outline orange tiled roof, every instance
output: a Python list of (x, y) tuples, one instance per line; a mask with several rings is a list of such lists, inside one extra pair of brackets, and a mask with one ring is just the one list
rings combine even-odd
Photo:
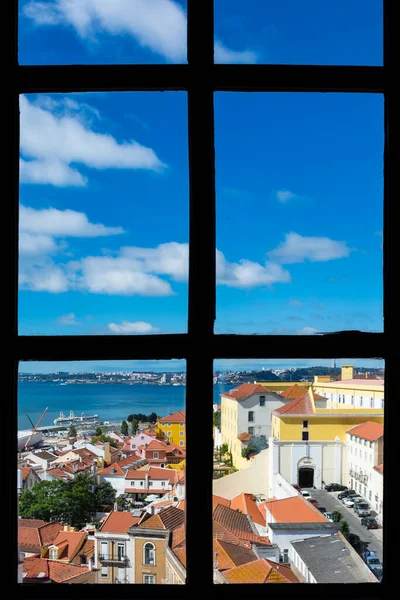
[(146, 473), (150, 480), (169, 480), (170, 483), (174, 483), (177, 479), (177, 471), (173, 469), (162, 468), (154, 467), (150, 467), (147, 471), (137, 470), (131, 470), (127, 471), (125, 478), (128, 480), (133, 479), (145, 479)]
[(266, 544), (270, 546), (270, 540), (266, 537), (255, 534), (246, 515), (238, 511), (218, 503), (213, 512), (213, 519), (222, 526), (228, 530), (241, 540)]
[(212, 507), (213, 511), (218, 504), (221, 504), (230, 507), (231, 503), (231, 501), (224, 498), (220, 496), (213, 494), (212, 499), (213, 506)]
[(122, 512), (114, 511), (109, 514), (109, 515), (103, 524), (101, 528), (101, 533), (127, 533), (129, 528), (138, 522), (139, 518), (132, 517), (132, 513), (126, 511)]
[(264, 386), (257, 384), (252, 384), (246, 383), (239, 386), (221, 394), (220, 395), (227, 398), (232, 398), (238, 400), (248, 397), (255, 393), (267, 393), (272, 391)]
[(315, 411), (311, 397), (309, 393), (306, 391), (302, 397), (296, 398), (287, 404), (280, 407), (273, 412), (280, 414), (288, 415), (292, 415), (315, 414)]
[(185, 499), (182, 500), (178, 502), (180, 503), (177, 504), (177, 508), (184, 511), (185, 509)]
[(264, 516), (266, 508), (277, 523), (304, 523), (327, 522), (326, 518), (307, 501), (299, 496), (277, 500), (269, 500), (258, 505)]
[(246, 442), (250, 440), (252, 436), (248, 433), (246, 432), (242, 432), (241, 434), (237, 436), (237, 439), (241, 441), (242, 442)]
[(147, 488), (142, 487), (138, 488), (130, 487), (132, 488), (125, 488), (124, 491), (125, 494), (133, 493), (148, 494), (165, 494), (167, 490), (165, 488), (155, 488), (151, 487)]
[(253, 495), (248, 493), (242, 493), (231, 500), (230, 507), (235, 510), (239, 509), (244, 514), (248, 514), (251, 518), (253, 522), (263, 526), (265, 526), (266, 522), (258, 507)]
[(180, 546), (176, 546), (176, 547), (172, 549), (173, 552), (184, 567), (186, 568), (186, 544), (184, 541)]
[(144, 448), (147, 450), (166, 450), (167, 448), (167, 446), (162, 442), (156, 439), (154, 439)]
[(160, 419), (159, 418), (159, 422), (163, 423), (174, 422), (185, 422), (185, 411), (178, 411), (176, 412)]
[(22, 480), (25, 481), (25, 480), (29, 474), (29, 473), (32, 469), (32, 467), (21, 467), (20, 470), (21, 470)]
[(143, 528), (166, 529), (173, 530), (178, 527), (184, 523), (185, 517), (185, 512), (173, 506), (159, 512), (140, 524), (138, 527)]
[(218, 570), (223, 570), (233, 568), (237, 566), (251, 562), (256, 561), (257, 557), (252, 550), (242, 545), (226, 541), (215, 537), (213, 543), (214, 557), (218, 552), (218, 556), (214, 559), (218, 562)]
[(100, 475), (123, 476), (126, 474), (119, 465), (118, 462), (114, 462), (107, 467), (98, 470), (98, 474)]
[(41, 527), (41, 526), (46, 524), (46, 521), (37, 519), (32, 519), (18, 518), (18, 527), (31, 527), (36, 528)]
[(24, 551), (39, 551), (41, 547), (51, 544), (61, 530), (63, 530), (63, 525), (56, 522), (48, 523), (38, 520), (31, 520), (35, 523), (42, 523), (44, 524), (33, 526), (29, 521), (29, 519), (18, 519), (18, 547), (27, 549)]
[(287, 388), (283, 391), (281, 392), (280, 396), (290, 399), (295, 399), (303, 397), (307, 392), (308, 388), (306, 388), (297, 384), (295, 384), (292, 386)]
[(48, 471), (47, 472), (55, 477), (64, 481), (70, 481), (71, 479), (72, 478), (67, 475), (68, 470), (71, 474), (71, 470), (67, 469), (63, 467), (55, 467), (51, 469), (46, 470)]
[(366, 421), (346, 431), (346, 433), (368, 440), (372, 442), (377, 440), (383, 436), (384, 430), (383, 424), (376, 423), (371, 421)]
[(375, 469), (376, 470), (383, 473), (384, 471), (384, 463), (381, 464), (376, 466)]
[(175, 528), (172, 533), (171, 543), (171, 547), (173, 548), (182, 544), (185, 540), (185, 525), (183, 522), (179, 527)]
[(24, 558), (23, 569), (23, 578), (30, 579), (50, 579), (56, 583), (62, 583), (85, 574), (89, 572), (89, 568), (86, 566), (67, 565), (56, 561), (52, 561), (35, 557)]
[(231, 583), (292, 583), (281, 569), (281, 565), (265, 559), (261, 559), (230, 569), (224, 572), (224, 577)]
[(86, 532), (60, 531), (54, 541), (52, 545), (59, 547), (65, 545), (65, 551), (62, 555), (62, 559), (70, 562), (73, 560), (84, 541), (87, 536)]

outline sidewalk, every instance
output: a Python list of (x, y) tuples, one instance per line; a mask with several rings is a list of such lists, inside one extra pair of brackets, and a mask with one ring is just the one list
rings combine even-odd
[(371, 529), (368, 531), (372, 534), (382, 543), (383, 539), (383, 528), (378, 528), (380, 529)]

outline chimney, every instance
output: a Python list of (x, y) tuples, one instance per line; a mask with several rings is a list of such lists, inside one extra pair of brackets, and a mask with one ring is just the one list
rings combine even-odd
[(64, 525), (64, 528), (63, 529), (65, 532), (69, 532), (70, 530), (70, 526), (68, 525)]
[(341, 368), (341, 379), (342, 381), (354, 379), (354, 366), (349, 365), (345, 366), (344, 364)]
[(146, 472), (145, 477), (145, 488), (149, 488), (149, 477), (148, 472)]

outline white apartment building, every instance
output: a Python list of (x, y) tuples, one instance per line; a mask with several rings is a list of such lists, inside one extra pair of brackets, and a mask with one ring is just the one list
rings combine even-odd
[(289, 402), (290, 400), (280, 396), (277, 392), (272, 392), (266, 387), (256, 384), (243, 384), (239, 386), (221, 394), (221, 437), (222, 443), (227, 443), (232, 454), (234, 467), (245, 468), (250, 465), (247, 460), (240, 455), (245, 443), (238, 437), (244, 434), (259, 436), (264, 435), (268, 441), (271, 433), (271, 415), (272, 411)]
[(378, 521), (382, 524), (383, 514), (383, 424), (367, 421), (346, 431), (346, 439), (348, 454), (348, 473), (347, 484), (349, 488), (356, 491), (369, 502), (371, 507), (377, 514)]

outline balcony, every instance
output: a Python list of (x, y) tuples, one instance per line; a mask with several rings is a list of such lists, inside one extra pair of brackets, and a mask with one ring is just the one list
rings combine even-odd
[(107, 554), (99, 554), (98, 557), (100, 561), (104, 563), (113, 564), (126, 565), (128, 562), (128, 557), (126, 556), (117, 556), (119, 555), (112, 557), (111, 555)]

